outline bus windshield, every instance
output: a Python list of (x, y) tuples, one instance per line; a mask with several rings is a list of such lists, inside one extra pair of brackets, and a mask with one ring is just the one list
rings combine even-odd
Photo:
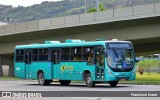
[[(120, 43), (116, 49), (116, 47), (112, 48), (108, 48), (106, 53), (107, 57), (108, 66), (112, 68), (132, 68), (134, 63), (134, 57), (133, 50), (128, 44), (128, 47), (123, 44), (122, 44), (123, 46), (122, 47), (120, 46), (121, 44)], [(123, 47), (124, 46), (126, 47)]]

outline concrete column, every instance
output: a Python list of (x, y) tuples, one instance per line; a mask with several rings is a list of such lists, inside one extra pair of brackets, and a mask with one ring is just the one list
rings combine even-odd
[(0, 58), (0, 76), (1, 78), (3, 74), (2, 71), (2, 64), (1, 55)]
[(14, 77), (14, 58), (11, 56), (9, 60), (9, 71), (8, 76), (13, 77)]
[(7, 65), (9, 66), (9, 69), (5, 68), (5, 66), (4, 67), (4, 73), (2, 75), (5, 73), (7, 76), (13, 77), (14, 75), (14, 59), (13, 55), (3, 55), (5, 56), (1, 57), (1, 65)]

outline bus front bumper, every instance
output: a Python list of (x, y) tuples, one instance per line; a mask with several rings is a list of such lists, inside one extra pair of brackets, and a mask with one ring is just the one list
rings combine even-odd
[(130, 72), (111, 72), (111, 71), (106, 73), (106, 75), (105, 80), (108, 81), (118, 81), (131, 80), (135, 80), (136, 74), (135, 70), (134, 69)]

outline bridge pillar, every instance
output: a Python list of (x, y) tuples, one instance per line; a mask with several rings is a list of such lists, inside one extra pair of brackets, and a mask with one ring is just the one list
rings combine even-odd
[(14, 58), (12, 57), (10, 57), (9, 64), (9, 71), (8, 76), (9, 76), (13, 77), (14, 75)]
[(0, 59), (0, 72), (1, 74), (0, 75), (3, 76), (3, 75), (13, 77), (14, 75), (14, 57), (10, 55), (3, 55), (5, 56), (1, 56)]
[(13, 78), (14, 74), (14, 58), (12, 56), (8, 56), (10, 57), (7, 57), (7, 64), (9, 67), (9, 69), (8, 76), (12, 76)]
[(1, 78), (3, 74), (2, 69), (2, 64), (1, 55), (0, 58), (0, 76)]

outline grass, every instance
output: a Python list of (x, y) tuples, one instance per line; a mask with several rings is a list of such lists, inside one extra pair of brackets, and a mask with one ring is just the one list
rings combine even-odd
[(0, 80), (20, 80), (20, 78), (10, 77), (0, 77)]
[(160, 74), (158, 73), (151, 73), (149, 76), (148, 73), (143, 73), (145, 74), (141, 75), (138, 73), (136, 73), (136, 81), (160, 81)]
[(143, 75), (140, 75), (137, 71), (136, 76), (136, 80), (132, 81), (120, 81), (120, 83), (124, 83), (128, 84), (126, 83), (133, 84), (156, 84), (154, 85), (159, 84), (160, 84), (160, 74), (158, 73), (150, 73), (150, 75), (147, 74), (149, 73), (143, 73)]

